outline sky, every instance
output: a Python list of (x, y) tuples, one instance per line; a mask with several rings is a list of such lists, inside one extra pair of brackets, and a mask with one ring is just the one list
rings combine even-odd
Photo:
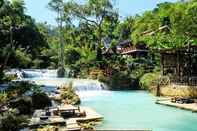
[[(158, 3), (165, 2), (175, 2), (178, 0), (116, 0), (115, 5), (115, 9), (116, 7), (119, 11), (121, 18), (123, 19), (128, 16), (139, 14), (141, 14), (146, 11), (149, 10), (154, 9)], [(56, 25), (56, 21), (55, 20), (56, 14), (48, 9), (47, 4), (48, 4), (50, 0), (25, 0), (27, 10), (27, 14), (33, 17), (36, 21), (37, 22), (47, 22), (47, 23), (52, 25)]]

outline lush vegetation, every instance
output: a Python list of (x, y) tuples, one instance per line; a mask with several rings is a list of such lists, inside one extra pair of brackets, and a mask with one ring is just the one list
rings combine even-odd
[[(187, 0), (174, 3), (167, 2), (158, 4), (154, 10), (145, 12), (141, 15), (131, 16), (123, 20), (119, 16), (119, 12), (113, 7), (112, 0), (88, 0), (81, 4), (73, 0), (69, 0), (65, 2), (62, 0), (51, 0), (48, 5), (49, 9), (57, 13), (57, 19), (58, 27), (49, 25), (46, 23), (36, 23), (32, 17), (26, 14), (26, 10), (24, 0), (0, 0), (0, 83), (7, 83), (15, 78), (15, 76), (6, 76), (5, 71), (10, 68), (52, 68), (64, 70), (65, 67), (70, 69), (69, 77), (72, 77), (96, 79), (109, 85), (110, 89), (114, 90), (141, 89), (151, 90), (161, 84), (166, 84), (169, 79), (159, 77), (159, 57), (155, 50), (166, 48), (178, 48), (191, 45), (197, 45), (197, 0)], [(51, 105), (51, 101), (47, 95), (35, 84), (24, 82), (11, 82), (8, 89), (0, 93), (0, 110), (4, 107), (11, 109), (0, 114), (0, 130), (5, 131), (9, 131), (18, 130), (27, 123), (27, 118), (32, 115), (33, 110), (38, 109), (42, 109)], [(136, 46), (142, 43), (148, 47), (150, 51), (149, 55), (142, 57), (123, 56), (117, 53), (117, 48), (124, 40), (129, 40)], [(62, 88), (61, 97), (65, 103), (72, 104), (81, 104), (71, 84)], [(87, 128), (93, 124), (83, 125)]]
[[(89, 78), (99, 79), (114, 88), (115, 85), (125, 88), (130, 87), (135, 87), (139, 86), (139, 79), (146, 73), (151, 72), (153, 68), (158, 68), (159, 64), (159, 60), (158, 55), (153, 52), (151, 55), (145, 58), (141, 58), (123, 57), (116, 53), (116, 48), (120, 42), (130, 39), (135, 46), (141, 43), (146, 44), (149, 49), (173, 48), (177, 48), (189, 45), (196, 44), (196, 34), (197, 26), (196, 22), (197, 14), (197, 0), (191, 0), (173, 3), (167, 2), (158, 4), (156, 8), (151, 11), (147, 11), (141, 15), (131, 16), (123, 20), (120, 20), (118, 11), (113, 6), (112, 1), (108, 0), (89, 0), (82, 4), (72, 1), (63, 2), (63, 0), (51, 0), (48, 5), (49, 9), (57, 13), (57, 19), (58, 27), (51, 26), (44, 23), (36, 23), (32, 17), (26, 14), (25, 5), (23, 0), (12, 0), (10, 3), (8, 0), (4, 0), (1, 5), (0, 14), (0, 22), (1, 26), (0, 37), (0, 56), (1, 60), (0, 67), (1, 68), (0, 77), (1, 81), (5, 81), (3, 74), (3, 69), (8, 68), (58, 68), (60, 64), (60, 60), (64, 62), (64, 66), (69, 68), (71, 71), (69, 75), (72, 77)], [(60, 46), (61, 46), (64, 54), (64, 59), (60, 58)], [(110, 75), (106, 74), (106, 70), (110, 70)], [(110, 54), (106, 53), (113, 52)]]
[(0, 92), (0, 130), (4, 131), (11, 130), (18, 130), (24, 127), (28, 122), (29, 116), (30, 118), (35, 109), (43, 109), (47, 107), (51, 106), (51, 101), (46, 93), (42, 92), (39, 86), (36, 85), (28, 82), (24, 82), (22, 81), (20, 82), (12, 82), (9, 84), (9, 88), (3, 92)]
[(65, 85), (59, 88), (61, 88), (61, 98), (62, 102), (66, 104), (79, 105), (81, 101), (80, 100), (79, 96), (78, 96), (73, 88), (72, 83), (72, 82), (67, 85)]
[(156, 85), (157, 87), (156, 82), (159, 81), (160, 77), (160, 72), (155, 72), (153, 73), (148, 73), (141, 77), (140, 82), (140, 84), (142, 88), (143, 89), (151, 91)]

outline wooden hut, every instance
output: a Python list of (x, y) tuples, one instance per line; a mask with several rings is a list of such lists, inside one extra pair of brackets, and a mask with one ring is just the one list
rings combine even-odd
[(125, 41), (120, 42), (117, 48), (117, 52), (122, 55), (129, 55), (135, 57), (133, 58), (138, 57), (146, 57), (148, 53), (148, 49), (145, 43), (141, 42), (140, 42), (137, 44), (136, 45), (132, 44), (133, 43), (129, 40), (125, 40)]
[(161, 71), (162, 75), (169, 75), (170, 77), (171, 82), (179, 84), (193, 85), (197, 85), (197, 46), (188, 46), (188, 47), (173, 49), (166, 49), (160, 50), (161, 58)]

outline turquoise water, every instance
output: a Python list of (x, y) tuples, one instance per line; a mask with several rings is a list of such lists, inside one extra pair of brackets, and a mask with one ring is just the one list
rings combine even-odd
[[(105, 91), (101, 90), (101, 85), (96, 82), (90, 82), (90, 80), (75, 80), (76, 85), (76, 89), (78, 89), (78, 93), (82, 101), (82, 106), (86, 106), (91, 107), (99, 113), (104, 116), (104, 121), (95, 128), (100, 129), (137, 129), (147, 129), (155, 131), (197, 131), (197, 113), (192, 113), (192, 112), (170, 107), (155, 104), (156, 98), (150, 94), (144, 91)], [(45, 85), (44, 90), (51, 91), (56, 90), (55, 86), (62, 85), (63, 83), (67, 83), (73, 79), (70, 79), (50, 78), (47, 76), (54, 76), (52, 71), (48, 71), (50, 74), (44, 73), (45, 74), (37, 72), (33, 72), (27, 73), (34, 77), (25, 80), (33, 80), (38, 84)]]
[(104, 120), (103, 120), (102, 124), (98, 125), (96, 129), (149, 129), (155, 131), (197, 131), (197, 114), (192, 112), (165, 106), (155, 104), (156, 97), (155, 97), (148, 93), (143, 91), (101, 91), (99, 92), (80, 93), (82, 101), (82, 106), (88, 106), (93, 108), (99, 113), (104, 116)]

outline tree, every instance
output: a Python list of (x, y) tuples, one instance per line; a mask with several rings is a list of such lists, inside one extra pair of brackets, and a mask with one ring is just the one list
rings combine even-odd
[(102, 40), (104, 37), (104, 35), (103, 24), (108, 21), (109, 22), (116, 22), (118, 18), (118, 14), (116, 12), (113, 8), (112, 3), (108, 0), (88, 0), (86, 4), (81, 5), (75, 2), (71, 1), (65, 3), (65, 13), (71, 17), (72, 18), (77, 18), (79, 21), (84, 23), (91, 28), (92, 26), (94, 29), (94, 35), (96, 36), (97, 52), (97, 59), (100, 60), (101, 60), (101, 52)]
[(3, 6), (4, 2), (4, 0), (0, 0), (0, 8)]
[[(190, 1), (186, 2), (181, 2), (171, 3), (167, 2), (159, 4), (158, 5), (153, 11), (149, 11), (145, 12), (142, 16), (137, 16), (135, 19), (134, 25), (133, 27), (134, 31), (132, 33), (131, 37), (134, 41), (136, 43), (139, 41), (144, 41), (150, 46), (148, 47), (157, 48), (174, 48), (183, 47), (187, 45), (188, 44), (195, 44), (196, 38), (197, 38), (195, 34), (196, 34), (197, 27), (196, 20), (196, 13), (197, 6), (196, 1)], [(169, 28), (161, 29), (164, 27), (168, 27)]]
[[(15, 64), (18, 63), (24, 63), (19, 61), (23, 60), (27, 60), (28, 59), (23, 59), (25, 57), (27, 56), (32, 59), (38, 58), (40, 55), (40, 53), (43, 48), (47, 48), (48, 45), (43, 36), (39, 31), (33, 19), (29, 16), (25, 14), (25, 5), (23, 0), (14, 0), (10, 2), (7, 0), (5, 0), (3, 5), (0, 10), (0, 60), (1, 58), (0, 65), (1, 71), (3, 71), (8, 65), (12, 67), (22, 66), (20, 65)], [(23, 56), (22, 60), (19, 56)], [(28, 55), (20, 55), (22, 54), (28, 54)], [(31, 64), (32, 63), (27, 64), (30, 66)], [(27, 68), (28, 67), (24, 66), (23, 67)], [(15, 58), (19, 58), (19, 59), (15, 59)]]
[(64, 61), (64, 50), (63, 35), (63, 31), (62, 33), (63, 25), (63, 0), (51, 0), (53, 1), (49, 2), (49, 4), (48, 4), (50, 9), (56, 12), (58, 16), (57, 19), (57, 21), (59, 29), (59, 36), (60, 50), (59, 65), (60, 65), (58, 73), (59, 78), (60, 77), (64, 77), (64, 71), (65, 73), (64, 66), (65, 62)]

